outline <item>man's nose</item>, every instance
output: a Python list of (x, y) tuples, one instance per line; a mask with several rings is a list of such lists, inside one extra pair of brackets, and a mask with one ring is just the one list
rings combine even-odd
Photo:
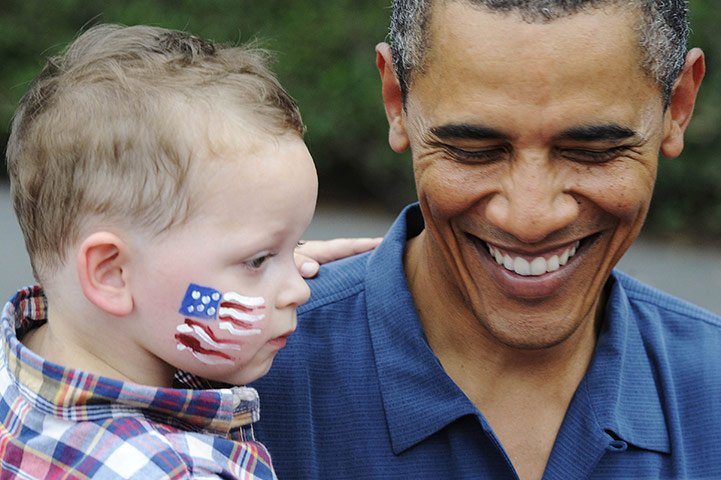
[(486, 211), (487, 218), (498, 228), (512, 235), (524, 243), (533, 243), (541, 241), (550, 234), (568, 225), (579, 215), (579, 205), (574, 196), (570, 194), (552, 159), (531, 155), (517, 157), (502, 180), (500, 189), (487, 204)]

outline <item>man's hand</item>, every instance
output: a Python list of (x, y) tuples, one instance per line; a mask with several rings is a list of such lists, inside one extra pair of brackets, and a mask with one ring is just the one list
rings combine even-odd
[(324, 241), (313, 241), (301, 242), (295, 250), (295, 262), (301, 275), (305, 278), (312, 278), (317, 274), (320, 264), (329, 262), (364, 252), (373, 249), (382, 241), (382, 237), (375, 238), (354, 238), (352, 239), (342, 238)]

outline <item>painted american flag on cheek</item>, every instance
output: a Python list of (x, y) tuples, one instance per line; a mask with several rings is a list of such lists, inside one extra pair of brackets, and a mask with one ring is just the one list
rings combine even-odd
[[(265, 300), (261, 297), (247, 297), (234, 292), (222, 293), (215, 289), (190, 283), (178, 311), (185, 317), (184, 323), (177, 326), (175, 336), (178, 350), (188, 350), (199, 360), (209, 365), (233, 364), (231, 352), (241, 350), (242, 338), (261, 334), (261, 330), (254, 325), (265, 317)], [(217, 322), (218, 328), (227, 332), (238, 339), (219, 339), (210, 327)]]

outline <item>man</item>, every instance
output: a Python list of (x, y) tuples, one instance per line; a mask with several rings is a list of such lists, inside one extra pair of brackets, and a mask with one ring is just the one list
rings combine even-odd
[(721, 475), (721, 372), (721, 319), (639, 283), (612, 269), (640, 231), (651, 199), (659, 152), (670, 158), (679, 156), (705, 66), (701, 50), (686, 51), (686, 14), (684, 1), (612, 1), (396, 0), (394, 6), (390, 45), (377, 46), (377, 60), (390, 130), (389, 143), (396, 152), (412, 149), (419, 204), (404, 211), (375, 252), (325, 266), (312, 285), (312, 299), (300, 310), (299, 329), (267, 379), (258, 384), (264, 403), (260, 437), (268, 445), (280, 478), (707, 478)]

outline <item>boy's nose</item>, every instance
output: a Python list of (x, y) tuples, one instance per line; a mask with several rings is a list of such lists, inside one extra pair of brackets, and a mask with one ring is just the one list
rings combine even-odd
[(296, 308), (306, 302), (310, 297), (310, 288), (306, 282), (299, 273), (294, 263), (291, 263), (291, 267), (286, 279), (281, 286), (276, 303), (276, 308)]

